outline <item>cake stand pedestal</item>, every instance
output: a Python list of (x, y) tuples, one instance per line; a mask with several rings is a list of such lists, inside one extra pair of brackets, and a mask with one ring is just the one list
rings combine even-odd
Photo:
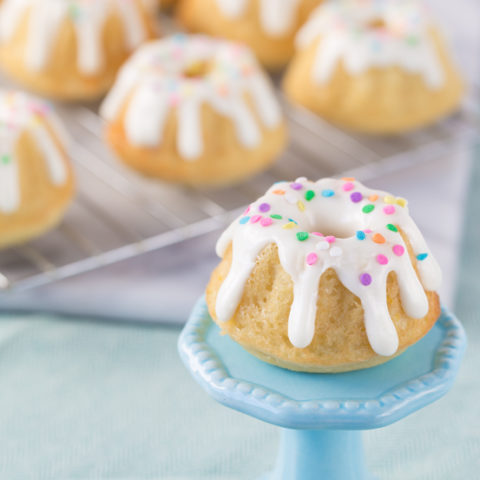
[(386, 426), (435, 401), (449, 390), (457, 373), (466, 344), (465, 333), (459, 321), (445, 309), (430, 333), (398, 357), (380, 366), (360, 371), (335, 374), (311, 374), (288, 371), (260, 361), (226, 336), (221, 336), (218, 327), (211, 321), (203, 298), (198, 301), (179, 339), (179, 352), (185, 364), (196, 380), (212, 397), (221, 403), (263, 421), (282, 427), (282, 437), (277, 462), (274, 471), (262, 477), (262, 480), (371, 480), (375, 478), (366, 470), (361, 435), (363, 430)]

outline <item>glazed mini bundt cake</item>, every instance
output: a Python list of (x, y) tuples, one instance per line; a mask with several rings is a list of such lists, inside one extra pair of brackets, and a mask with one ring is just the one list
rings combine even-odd
[(59, 222), (72, 197), (74, 188), (72, 169), (67, 157), (65, 133), (59, 120), (48, 105), (41, 101), (20, 92), (0, 91), (0, 248), (25, 241), (44, 232)]
[(290, 100), (311, 110), (328, 120), (341, 126), (364, 132), (382, 134), (402, 132), (427, 125), (450, 113), (458, 107), (463, 92), (462, 81), (450, 58), (450, 54), (438, 30), (432, 23), (423, 3), (416, 0), (331, 0), (320, 6), (301, 29), (297, 37), (298, 50), (288, 69), (284, 82), (284, 89)]
[(260, 69), (250, 51), (241, 45), (203, 36), (187, 36), (179, 34), (172, 37), (152, 42), (140, 48), (121, 70), (115, 85), (102, 105), (101, 114), (107, 120), (106, 136), (114, 151), (129, 165), (145, 174), (170, 181), (191, 184), (229, 184), (268, 167), (285, 145), (285, 125), (280, 107), (268, 78)]
[(179, 5), (178, 14), (181, 23), (189, 30), (226, 38), (247, 44), (254, 52), (262, 64), (271, 69), (277, 69), (284, 66), (291, 57), (294, 51), (294, 42), (295, 34), (314, 8), (320, 4), (322, 0), (182, 0)]
[(45, 96), (66, 100), (79, 100), (99, 97), (110, 87), (121, 64), (142, 42), (154, 36), (155, 26), (152, 15), (141, 0), (3, 0), (0, 6), (0, 66), (8, 75), (28, 88)]
[(441, 271), (409, 213), (406, 200), (380, 191), (371, 190), (352, 178), (323, 179), (313, 183), (301, 177), (294, 182), (281, 182), (272, 186), (265, 195), (251, 205), (222, 235), (217, 245), (217, 252), (222, 259), (212, 276), (207, 289), (207, 303), (210, 314), (223, 331), (249, 351), (263, 360), (288, 369), (311, 372), (338, 372), (370, 367), (384, 362), (399, 354), (426, 334), (440, 315), (439, 299), (435, 292), (441, 281)]

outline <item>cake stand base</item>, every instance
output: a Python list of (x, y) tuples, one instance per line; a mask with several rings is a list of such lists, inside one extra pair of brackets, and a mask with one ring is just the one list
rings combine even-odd
[(358, 371), (334, 374), (313, 374), (289, 371), (265, 363), (248, 353), (228, 337), (220, 335), (219, 328), (211, 321), (203, 297), (197, 304), (179, 339), (179, 352), (186, 366), (197, 381), (211, 396), (221, 403), (258, 419), (281, 427), (282, 435), (277, 462), (273, 472), (263, 476), (261, 480), (374, 480), (373, 476), (366, 470), (361, 435), (363, 430), (381, 427), (397, 421), (443, 396), (452, 385), (461, 362), (466, 343), (465, 333), (459, 321), (444, 309), (436, 324), (426, 336), (401, 355), (380, 366)]

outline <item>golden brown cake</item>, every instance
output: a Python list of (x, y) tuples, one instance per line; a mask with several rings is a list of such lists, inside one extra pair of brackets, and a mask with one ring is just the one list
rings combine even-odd
[(251, 205), (224, 233), (217, 244), (217, 253), (223, 258), (213, 273), (207, 289), (207, 303), (210, 314), (223, 331), (249, 351), (263, 360), (288, 369), (311, 372), (340, 372), (370, 367), (384, 362), (399, 354), (426, 334), (440, 315), (439, 299), (435, 292), (441, 281), (441, 272), (417, 227), (409, 215), (407, 201), (384, 192), (371, 190), (351, 178), (339, 180), (325, 179), (314, 182), (301, 178), (293, 182), (281, 182), (273, 185), (265, 195)]
[(135, 48), (154, 35), (155, 25), (151, 14), (141, 0), (121, 1), (113, 0), (4, 0), (0, 6), (0, 66), (10, 77), (32, 90), (49, 97), (67, 100), (89, 99), (101, 96), (111, 85), (120, 66)]
[(291, 101), (299, 104), (338, 125), (361, 132), (384, 134), (401, 132), (425, 126), (450, 113), (458, 107), (463, 93), (462, 82), (439, 32), (432, 23), (423, 5), (416, 0), (338, 0), (325, 3), (314, 12), (297, 36), (297, 51), (284, 79), (284, 90)]
[(268, 78), (260, 69), (250, 51), (241, 45), (203, 36), (178, 35), (146, 44), (123, 67), (113, 88), (102, 105), (101, 113), (107, 122), (106, 134), (108, 142), (123, 161), (144, 174), (175, 182), (216, 185), (232, 183), (268, 167), (285, 146), (285, 125), (280, 108)]
[(308, 17), (311, 11), (320, 4), (322, 0), (182, 0), (179, 5), (178, 12), (178, 17), (181, 23), (190, 31), (206, 33), (210, 35), (222, 37), (247, 44), (254, 51), (261, 63), (270, 69), (277, 69), (285, 65), (291, 57), (294, 51), (294, 38), (298, 29)]
[(65, 144), (66, 140), (61, 123), (48, 105), (34, 98), (19, 92), (0, 91), (0, 248), (25, 241), (44, 232), (59, 222), (72, 197), (74, 188), (72, 170), (68, 160)]

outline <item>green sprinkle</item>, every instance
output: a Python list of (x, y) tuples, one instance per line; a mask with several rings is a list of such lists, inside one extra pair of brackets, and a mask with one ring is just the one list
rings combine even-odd
[(311, 201), (315, 196), (315, 192), (312, 190), (307, 190), (305, 194), (305, 198), (307, 201)]
[(419, 41), (419, 38), (415, 36), (410, 36), (407, 38), (407, 42), (410, 46), (414, 46), (418, 45)]
[(398, 232), (398, 228), (395, 225), (391, 224), (387, 224), (387, 228), (392, 231), (394, 232)]
[(269, 216), (272, 217), (270, 218), (281, 220), (282, 218), (282, 216), (277, 214), (273, 214)]
[(309, 234), (306, 232), (298, 232), (296, 235), (298, 240), (300, 241), (304, 241), (308, 239), (309, 238)]
[(365, 205), (362, 210), (365, 213), (371, 213), (375, 208), (376, 207), (372, 204), (367, 204), (369, 205)]
[(1, 163), (4, 165), (8, 165), (11, 161), (11, 157), (9, 155), (5, 154), (1, 156)]

